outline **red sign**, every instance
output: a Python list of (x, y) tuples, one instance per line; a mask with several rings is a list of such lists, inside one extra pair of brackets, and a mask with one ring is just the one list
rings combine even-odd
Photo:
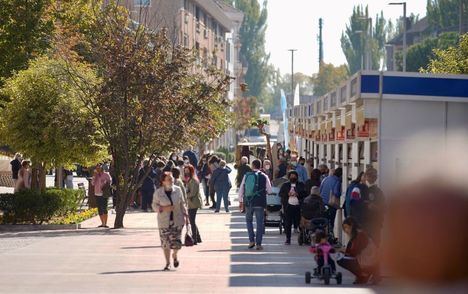
[(357, 136), (360, 137), (369, 137), (369, 122), (367, 119), (362, 126), (358, 126), (357, 131)]
[(343, 126), (342, 125), (341, 129), (336, 132), (336, 140), (339, 141), (344, 141), (345, 139), (345, 127)]
[(355, 124), (353, 123), (351, 128), (346, 130), (346, 139), (355, 139)]

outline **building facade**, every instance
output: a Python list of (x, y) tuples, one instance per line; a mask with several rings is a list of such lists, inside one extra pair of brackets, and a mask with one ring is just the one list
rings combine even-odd
[[(314, 102), (288, 108), (289, 135), (291, 140), (291, 149), (295, 149), (304, 157), (313, 159), (314, 167), (324, 163), (332, 168), (343, 167), (343, 191), (345, 191), (349, 182), (345, 179), (354, 179), (370, 165), (379, 170), (380, 184), (386, 189), (402, 175), (408, 166), (419, 166), (431, 158), (418, 158), (429, 150), (434, 154), (444, 151), (447, 136), (454, 132), (464, 132), (468, 137), (468, 75), (440, 75), (413, 73), (365, 71), (357, 73), (335, 90), (319, 98)], [(431, 142), (418, 150), (412, 150), (411, 154), (403, 152), (401, 146), (419, 134), (424, 134), (425, 139), (434, 137)], [(431, 136), (426, 135), (429, 131)]]
[[(244, 16), (242, 12), (222, 1), (214, 0), (125, 0), (125, 5), (129, 10), (134, 21), (143, 24), (154, 31), (165, 27), (174, 44), (195, 49), (200, 64), (206, 66), (213, 66), (233, 78), (227, 96), (231, 100), (242, 95), (240, 85), (243, 81), (246, 70), (240, 59), (240, 44), (239, 32)], [(221, 147), (229, 148), (235, 144), (235, 133), (233, 129), (229, 129), (225, 134), (207, 144), (206, 149), (215, 150)]]

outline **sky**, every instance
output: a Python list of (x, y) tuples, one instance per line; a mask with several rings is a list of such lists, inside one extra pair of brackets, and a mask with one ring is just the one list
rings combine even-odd
[[(345, 64), (346, 60), (341, 48), (340, 38), (352, 13), (353, 6), (360, 4), (369, 6), (369, 13), (373, 18), (383, 10), (385, 18), (398, 19), (403, 13), (403, 6), (388, 6), (389, 2), (400, 2), (392, 0), (268, 0), (268, 21), (266, 35), (266, 51), (271, 53), (270, 61), (275, 67), (280, 68), (282, 74), (291, 72), (291, 53), (287, 50), (291, 48), (298, 49), (295, 53), (294, 71), (310, 75), (318, 71), (318, 43), (317, 39), (319, 18), (323, 18), (324, 61), (336, 65)], [(407, 0), (407, 15), (416, 14), (421, 18), (426, 14), (426, 0)]]

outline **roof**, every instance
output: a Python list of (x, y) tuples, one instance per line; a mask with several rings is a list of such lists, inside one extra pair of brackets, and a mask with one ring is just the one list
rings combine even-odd
[[(415, 23), (406, 31), (407, 35), (415, 35), (423, 33), (429, 29), (430, 25), (427, 17), (425, 17)], [(403, 32), (387, 42), (389, 44), (402, 44), (403, 40)]]
[(231, 30), (234, 26), (233, 22), (221, 8), (218, 3), (214, 0), (194, 0), (194, 2), (198, 5), (210, 15), (217, 20), (219, 24), (227, 30)]
[(215, 0), (216, 4), (228, 15), (233, 22), (243, 23), (242, 22), (244, 17), (244, 13), (238, 9), (230, 5), (223, 1), (217, 0)]

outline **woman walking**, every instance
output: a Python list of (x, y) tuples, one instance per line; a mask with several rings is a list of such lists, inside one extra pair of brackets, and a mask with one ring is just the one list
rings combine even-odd
[(194, 246), (202, 242), (200, 234), (198, 228), (196, 224), (196, 216), (198, 209), (202, 209), (202, 200), (200, 196), (200, 184), (195, 172), (193, 165), (189, 165), (184, 168), (184, 176), (187, 198), (187, 202), (189, 218), (191, 226), (192, 233), (194, 241)]
[(166, 263), (164, 271), (170, 270), (170, 263), (171, 251), (172, 249), (173, 265), (176, 269), (179, 265), (179, 261), (177, 257), (178, 250), (180, 250), (182, 245), (181, 238), (181, 234), (184, 223), (188, 225), (189, 220), (185, 206), (181, 189), (174, 185), (174, 178), (170, 172), (165, 172), (161, 178), (161, 187), (155, 191), (153, 202), (153, 208), (158, 214), (158, 225), (161, 242), (161, 246), (164, 252)]

